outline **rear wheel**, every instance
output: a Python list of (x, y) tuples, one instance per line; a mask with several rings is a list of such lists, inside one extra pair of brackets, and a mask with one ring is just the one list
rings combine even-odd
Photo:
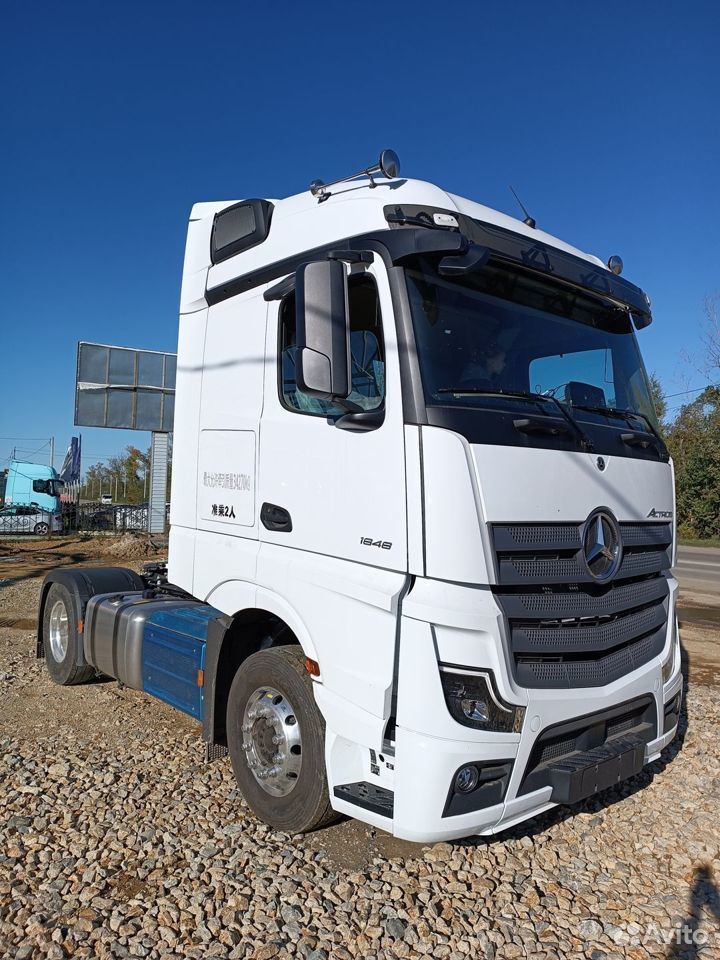
[(80, 642), (71, 594), (63, 584), (55, 583), (50, 586), (45, 602), (42, 633), (44, 653), (49, 674), (53, 681), (61, 685), (71, 685), (83, 683), (95, 676), (95, 668), (78, 662), (78, 653)]
[(34, 530), (35, 535), (46, 535), (49, 531), (49, 524), (46, 522), (40, 522), (35, 525)]
[(308, 832), (330, 822), (337, 816), (330, 806), (324, 758), (325, 725), (314, 699), (311, 680), (305, 668), (303, 651), (297, 646), (283, 646), (255, 653), (242, 663), (235, 676), (229, 694), (227, 720), (228, 746), (236, 778), (246, 800), (257, 816), (275, 828), (292, 833)]

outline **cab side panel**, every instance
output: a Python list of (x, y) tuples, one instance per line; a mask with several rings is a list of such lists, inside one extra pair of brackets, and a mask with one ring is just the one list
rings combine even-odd
[(267, 306), (260, 292), (254, 291), (247, 295), (235, 297), (213, 306), (209, 311), (203, 362), (202, 394), (195, 482), (197, 492), (195, 521), (197, 529), (196, 558), (192, 593), (206, 600), (220, 584), (231, 579), (254, 582), (258, 544), (257, 453), (263, 398), (265, 330)]

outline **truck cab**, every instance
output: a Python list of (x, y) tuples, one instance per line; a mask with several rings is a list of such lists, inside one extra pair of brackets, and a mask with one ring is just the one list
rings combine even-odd
[[(651, 322), (650, 301), (620, 270), (530, 225), (424, 182), (405, 179), (382, 162), (363, 177), (313, 188), (293, 198), (195, 204), (190, 216), (182, 283), (174, 437), (174, 473), (187, 479), (172, 490), (168, 571), (81, 585), (65, 570), (44, 583), (38, 649), (62, 683), (105, 672), (171, 702), (201, 719), (209, 756), (228, 750), (244, 795), (259, 816), (285, 830), (310, 829), (343, 812), (410, 840), (429, 841), (496, 832), (560, 803), (573, 803), (622, 781), (659, 756), (676, 733), (682, 689), (673, 579), (674, 497), (672, 466), (658, 429), (636, 334)], [(70, 612), (63, 665), (73, 659), (68, 680), (48, 653), (61, 630), (61, 601)], [(150, 590), (159, 610), (141, 613)]]
[(6, 506), (27, 506), (34, 504), (51, 515), (59, 514), (61, 510), (61, 496), (64, 486), (56, 470), (51, 466), (12, 459), (9, 464), (4, 498)]

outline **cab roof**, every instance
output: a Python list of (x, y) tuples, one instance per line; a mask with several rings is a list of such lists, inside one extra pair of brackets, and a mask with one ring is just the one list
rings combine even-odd
[[(388, 229), (385, 207), (413, 205), (454, 212), (501, 228), (577, 257), (603, 270), (608, 270), (601, 260), (544, 231), (529, 226), (521, 220), (469, 199), (450, 193), (431, 183), (404, 178), (389, 180), (377, 179), (373, 187), (366, 179), (346, 181), (333, 186), (327, 196), (320, 200), (308, 190), (285, 199), (201, 202), (195, 204), (191, 211), (183, 276), (181, 312), (191, 312), (205, 306), (204, 291), (271, 264), (299, 255), (304, 251), (370, 232)], [(211, 253), (215, 226), (221, 214), (245, 207), (255, 203), (254, 223), (268, 215), (264, 235), (238, 252), (214, 262)]]

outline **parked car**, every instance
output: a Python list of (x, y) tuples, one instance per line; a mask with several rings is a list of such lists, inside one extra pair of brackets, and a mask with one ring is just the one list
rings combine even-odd
[(98, 531), (107, 531), (115, 529), (114, 508), (101, 508), (94, 510), (90, 513), (86, 515), (84, 526), (88, 529)]
[(26, 533), (40, 535), (44, 535), (51, 531), (56, 532), (63, 531), (62, 514), (48, 511), (35, 504), (27, 505), (12, 505), (4, 507), (0, 512), (0, 534), (11, 534)]

